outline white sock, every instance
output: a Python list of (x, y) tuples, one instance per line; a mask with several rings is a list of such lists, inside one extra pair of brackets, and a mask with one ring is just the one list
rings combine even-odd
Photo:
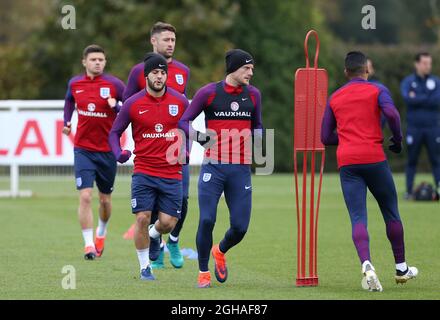
[(150, 228), (149, 229), (149, 236), (154, 239), (158, 238), (160, 235), (160, 234), (155, 227), (155, 225), (154, 225)]
[(147, 268), (150, 263), (149, 258), (149, 248), (145, 248), (147, 249), (137, 250), (136, 249), (137, 253), (138, 259), (139, 260), (140, 270)]
[(366, 260), (362, 263), (362, 272), (365, 272), (367, 264), (368, 266), (369, 264), (374, 272), (375, 270), (375, 269), (371, 263), (370, 261)]
[(93, 234), (93, 229), (82, 229), (83, 239), (84, 239), (85, 247), (92, 246), (94, 247)]
[(396, 264), (396, 270), (398, 270), (402, 272), (406, 271), (408, 267), (407, 266), (406, 262), (402, 262), (404, 263), (400, 263)]
[(99, 237), (104, 237), (106, 234), (107, 229), (107, 225), (109, 221), (106, 222), (102, 221), (99, 217), (97, 232), (96, 236), (97, 235)]
[(174, 236), (170, 234), (169, 237), (173, 242), (178, 242), (179, 237), (174, 237)]

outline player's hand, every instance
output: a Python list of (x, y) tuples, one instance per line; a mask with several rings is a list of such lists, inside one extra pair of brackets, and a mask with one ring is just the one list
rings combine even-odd
[(394, 153), (398, 153), (397, 154), (401, 153), (402, 149), (402, 142), (396, 142), (396, 141), (393, 136), (392, 138), (391, 136), (390, 141), (393, 143), (387, 148)]
[(71, 123), (69, 122), (67, 122), (66, 126), (64, 126), (62, 131), (63, 133), (64, 134), (68, 136), (71, 132)]
[(196, 140), (200, 145), (206, 149), (210, 148), (212, 146), (216, 143), (216, 134), (214, 133), (206, 132), (208, 133), (203, 133), (199, 131), (197, 131), (196, 134)]
[(109, 98), (107, 100), (108, 104), (111, 108), (115, 108), (116, 104), (117, 104), (117, 100), (116, 99), (111, 97), (110, 95)]
[(117, 159), (118, 162), (121, 163), (121, 164), (126, 162), (127, 161), (128, 161), (132, 154), (131, 151), (127, 150), (123, 150)]
[(409, 97), (411, 98), (415, 98), (416, 95), (414, 91), (410, 91), (409, 93)]

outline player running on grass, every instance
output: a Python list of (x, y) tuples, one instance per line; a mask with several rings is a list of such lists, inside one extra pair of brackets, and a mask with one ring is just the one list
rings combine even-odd
[[(262, 129), (261, 110), (261, 96), (259, 90), (248, 84), (253, 76), (254, 58), (248, 53), (239, 49), (226, 52), (226, 79), (216, 83), (209, 83), (198, 91), (195, 95), (190, 106), (179, 122), (179, 126), (189, 137), (190, 121), (194, 120), (201, 112), (205, 113), (207, 131), (211, 133), (207, 137), (199, 132), (195, 132), (195, 136), (190, 138), (199, 142), (203, 145), (212, 145), (205, 152), (205, 161), (201, 168), (198, 186), (198, 195), (200, 215), (196, 241), (197, 245), (199, 265), (198, 288), (205, 288), (211, 286), (211, 277), (208, 266), (210, 250), (215, 261), (215, 274), (218, 281), (222, 282), (226, 281), (228, 274), (225, 257), (226, 252), (242, 240), (248, 228), (251, 212), (252, 192), (250, 163), (252, 163), (251, 140), (254, 129)], [(231, 226), (220, 243), (212, 246), (212, 234), (215, 223), (219, 198), (223, 192), (229, 209)]]
[[(79, 203), (78, 214), (85, 245), (85, 259), (94, 260), (96, 256), (100, 257), (104, 250), (104, 244), (108, 222), (112, 211), (111, 198), (116, 172), (116, 160), (111, 151), (108, 141), (108, 135), (120, 107), (117, 102), (122, 100), (122, 95), (125, 88), (124, 83), (114, 76), (103, 73), (106, 63), (106, 57), (103, 49), (96, 45), (90, 45), (84, 49), (82, 62), (86, 73), (74, 77), (69, 81), (64, 106), (64, 124), (63, 133), (69, 135), (71, 131), (71, 118), (76, 106), (78, 114), (78, 124), (74, 142), (74, 164), (77, 190), (79, 190)], [(99, 218), (95, 241), (93, 235), (92, 191), (95, 180), (99, 191)]]
[[(177, 128), (178, 121), (189, 103), (185, 97), (176, 91), (166, 86), (168, 66), (165, 58), (161, 54), (151, 53), (146, 56), (144, 68), (144, 73), (147, 83), (146, 89), (139, 92), (124, 102), (123, 106), (110, 132), (109, 139), (113, 152), (119, 162), (124, 163), (130, 158), (131, 152), (127, 150), (122, 151), (120, 145), (120, 137), (131, 122), (132, 132), (135, 145), (134, 173), (132, 179), (132, 197), (131, 201), (132, 213), (136, 215), (136, 223), (134, 241), (140, 266), (140, 280), (156, 280), (151, 269), (150, 261), (156, 261), (160, 254), (160, 236), (173, 230), (180, 216), (182, 208), (182, 166), (177, 160), (177, 155), (171, 151), (175, 145), (179, 144)], [(152, 212), (156, 207), (159, 211), (158, 221), (149, 226)]]
[(393, 135), (390, 140), (389, 150), (395, 153), (400, 153), (402, 148), (402, 137), (399, 112), (394, 105), (388, 89), (382, 85), (368, 82), (367, 60), (364, 54), (356, 51), (348, 53), (345, 59), (345, 73), (349, 81), (329, 98), (322, 123), (321, 140), (326, 145), (338, 145), (337, 152), (337, 160), (340, 173), (341, 186), (352, 224), (352, 238), (362, 265), (362, 272), (364, 276), (362, 283), (363, 287), (372, 291), (383, 291), (382, 286), (371, 261), (369, 245), (369, 235), (367, 229), (367, 218), (366, 195), (368, 188), (378, 203), (386, 225), (386, 232), (392, 248), (396, 265), (395, 279), (397, 283), (404, 283), (417, 276), (418, 272), (417, 268), (408, 266), (405, 259), (404, 232), (398, 209), (398, 200), (392, 174), (382, 147), (383, 139), (380, 121), (381, 110), (386, 118)]
[[(170, 24), (162, 22), (158, 22), (153, 25), (150, 34), (150, 40), (154, 52), (160, 54), (166, 58), (168, 65), (168, 75), (166, 83), (167, 87), (175, 90), (182, 94), (186, 95), (186, 91), (190, 75), (190, 71), (187, 66), (173, 58), (176, 41), (176, 30), (174, 26)], [(182, 210), (181, 217), (173, 230), (170, 234), (167, 243), (167, 247), (170, 253), (170, 262), (176, 268), (182, 268), (184, 260), (179, 247), (179, 236), (184, 224), (188, 209), (189, 181), (189, 165), (183, 165), (183, 187)], [(126, 89), (124, 92), (124, 101), (141, 90), (145, 89), (144, 63), (139, 63), (133, 67), (129, 75)], [(154, 270), (164, 268), (164, 248), (161, 242), (161, 252), (159, 258), (151, 264)], [(134, 233), (134, 223), (126, 233), (125, 238), (131, 238)], [(157, 220), (158, 211), (154, 210), (152, 216), (152, 222)]]

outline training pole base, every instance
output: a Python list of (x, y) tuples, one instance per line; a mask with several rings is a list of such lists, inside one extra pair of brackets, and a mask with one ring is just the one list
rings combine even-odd
[(299, 287), (311, 287), (318, 286), (318, 277), (308, 277), (304, 278), (297, 278), (296, 281), (296, 286)]

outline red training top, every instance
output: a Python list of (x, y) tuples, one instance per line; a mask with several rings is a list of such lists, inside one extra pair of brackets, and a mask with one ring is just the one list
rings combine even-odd
[(109, 106), (107, 100), (110, 96), (118, 101), (122, 101), (122, 97), (125, 87), (124, 83), (120, 79), (108, 74), (104, 74), (97, 76), (92, 79), (85, 74), (73, 77), (69, 82), (65, 99), (64, 114), (64, 125), (71, 121), (72, 115), (75, 109), (75, 102), (78, 114), (78, 123), (74, 143), (75, 147), (97, 152), (111, 152), (108, 142), (108, 135), (118, 112), (121, 107), (117, 104), (114, 109)]
[(177, 128), (178, 122), (189, 104), (185, 96), (170, 88), (167, 88), (165, 94), (161, 97), (157, 98), (150, 95), (146, 90), (140, 91), (124, 102), (110, 133), (109, 139), (112, 150), (117, 159), (121, 152), (119, 139), (122, 134), (130, 123), (132, 124), (132, 134), (135, 145), (134, 173), (141, 173), (157, 177), (182, 180), (182, 166), (178, 161), (178, 155), (182, 148), (184, 137), (180, 136)]

